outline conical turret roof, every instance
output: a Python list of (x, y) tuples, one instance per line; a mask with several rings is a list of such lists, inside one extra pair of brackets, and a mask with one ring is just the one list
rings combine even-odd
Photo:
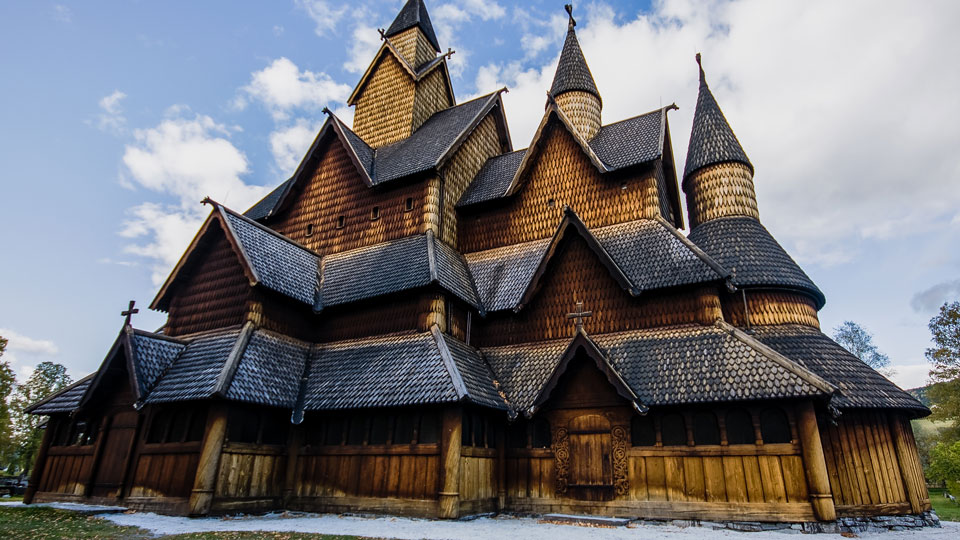
[(572, 16), (572, 6), (566, 5), (567, 10), (570, 15), (567, 34), (550, 92), (553, 97), (568, 91), (583, 91), (593, 94), (600, 100), (600, 95), (579, 44), (575, 30), (576, 22)]
[(725, 117), (707, 84), (699, 53), (695, 56), (699, 67), (699, 94), (689, 143), (683, 180), (697, 170), (706, 166), (724, 162), (740, 162), (753, 169), (752, 165)]
[(428, 13), (422, 0), (408, 0), (398, 15), (385, 33), (385, 37), (391, 37), (415, 26), (419, 27), (436, 51), (440, 53), (440, 47)]

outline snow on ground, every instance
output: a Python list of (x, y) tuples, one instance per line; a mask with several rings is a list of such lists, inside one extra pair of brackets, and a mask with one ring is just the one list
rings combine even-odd
[[(127, 507), (117, 506), (112, 506), (94, 505), (74, 503), (64, 502), (58, 502), (56, 503), (39, 503), (30, 506), (41, 506), (65, 510), (69, 510), (87, 513), (122, 512), (127, 510)], [(0, 506), (24, 506), (22, 501), (7, 501), (0, 502)]]
[[(630, 527), (603, 528), (541, 523), (537, 518), (502, 516), (481, 518), (469, 521), (446, 521), (391, 517), (365, 517), (286, 512), (255, 516), (240, 516), (217, 518), (192, 518), (160, 515), (146, 512), (116, 513), (121, 507), (101, 507), (70, 503), (49, 503), (38, 505), (86, 512), (111, 512), (97, 516), (119, 525), (140, 527), (158, 535), (223, 531), (255, 531), (321, 533), (412, 540), (471, 540), (479, 538), (538, 540), (570, 540), (588, 537), (592, 540), (651, 540), (658, 539), (681, 540), (725, 539), (748, 540), (786, 540), (790, 534), (802, 534), (795, 530), (756, 532), (741, 532), (700, 527), (681, 528), (673, 525), (635, 524)], [(863, 534), (857, 536), (879, 540), (955, 540), (960, 538), (960, 522), (943, 522), (943, 528), (926, 528), (920, 530)], [(19, 502), (3, 502), (2, 506), (23, 505)]]

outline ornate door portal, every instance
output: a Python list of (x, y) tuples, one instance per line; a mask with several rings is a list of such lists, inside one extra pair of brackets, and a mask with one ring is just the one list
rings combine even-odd
[(626, 470), (626, 430), (621, 426), (612, 426), (608, 418), (599, 414), (582, 414), (569, 420), (566, 426), (560, 426), (553, 433), (553, 448), (557, 464), (557, 489), (559, 493), (576, 499), (593, 500), (608, 500), (625, 493), (627, 485)]

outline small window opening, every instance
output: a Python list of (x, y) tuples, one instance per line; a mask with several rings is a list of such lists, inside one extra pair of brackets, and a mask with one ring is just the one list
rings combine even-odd
[(549, 198), (547, 202), (548, 207), (554, 207), (556, 204), (556, 202), (554, 198)]
[(414, 201), (412, 197), (407, 197), (405, 203), (405, 211), (412, 211), (414, 207)]
[(552, 440), (550, 425), (546, 419), (541, 418), (536, 420), (533, 424), (534, 428), (532, 440), (532, 446), (535, 448), (550, 448)]
[(718, 424), (716, 416), (713, 412), (707, 411), (702, 411), (695, 414), (693, 419), (694, 439), (696, 445), (719, 445), (721, 442)]
[(755, 444), (756, 438), (752, 418), (750, 414), (747, 410), (740, 408), (732, 409), (727, 412), (725, 424), (728, 444), (734, 445), (739, 444)]
[(507, 436), (508, 446), (511, 448), (526, 448), (528, 444), (527, 427), (526, 422), (518, 421), (509, 426)]
[(310, 237), (313, 235), (314, 231), (314, 224), (308, 224), (306, 227), (306, 237)]
[(380, 211), (379, 206), (374, 206), (371, 211), (371, 215), (370, 217), (371, 221), (380, 219)]
[(641, 416), (637, 415), (632, 418), (631, 423), (631, 440), (632, 446), (643, 446), (648, 447), (656, 445), (656, 430), (651, 416)]
[(663, 416), (661, 420), (661, 436), (663, 446), (684, 446), (688, 444), (685, 419), (680, 413), (672, 413)]
[(344, 228), (345, 224), (345, 216), (340, 215), (337, 219), (336, 229), (340, 229)]
[(789, 420), (783, 410), (778, 408), (769, 408), (762, 411), (760, 418), (762, 439), (765, 444), (788, 443), (792, 441), (791, 429), (789, 424)]
[(625, 182), (621, 184), (621, 191), (622, 189), (624, 191), (628, 189), (628, 184)]

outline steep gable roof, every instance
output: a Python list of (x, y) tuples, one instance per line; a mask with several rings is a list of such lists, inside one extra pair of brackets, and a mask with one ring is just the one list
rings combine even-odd
[(424, 34), (436, 51), (440, 53), (440, 47), (428, 13), (423, 0), (408, 0), (385, 33), (385, 37), (391, 37), (413, 27), (418, 27)]
[(754, 170), (752, 165), (725, 117), (707, 84), (698, 53), (696, 57), (699, 68), (699, 92), (689, 144), (683, 177), (684, 182), (689, 175), (706, 166), (724, 162), (740, 162)]
[(91, 384), (96, 373), (92, 373), (58, 391), (34, 403), (26, 408), (25, 412), (29, 414), (40, 415), (49, 415), (63, 413), (70, 413), (77, 409), (82, 398)]
[(442, 69), (444, 74), (445, 89), (450, 103), (456, 103), (447, 62), (447, 56), (440, 56), (433, 59), (416, 68), (406, 59), (399, 52), (394, 46), (389, 39), (385, 39), (383, 43), (347, 100), (348, 105), (356, 105), (363, 90), (375, 72), (378, 65), (388, 56), (394, 58), (400, 65), (403, 71), (415, 82), (420, 81), (436, 69)]

